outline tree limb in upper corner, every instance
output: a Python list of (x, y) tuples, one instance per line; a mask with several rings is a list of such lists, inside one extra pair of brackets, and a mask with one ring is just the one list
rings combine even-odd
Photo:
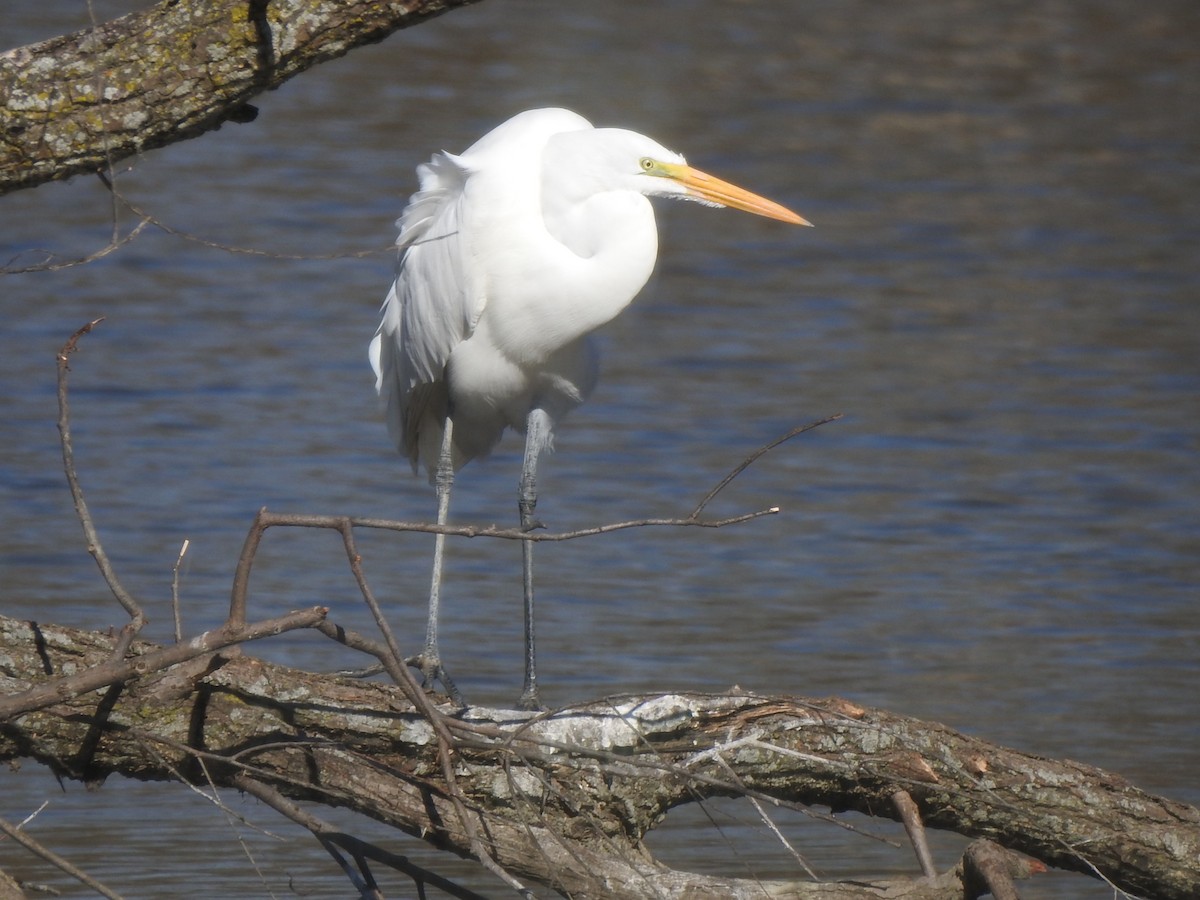
[(0, 53), (0, 194), (83, 173), (102, 171), (124, 158), (213, 130), (226, 121), (250, 121), (256, 112), (246, 103), (260, 92), (274, 88), (308, 68), (473, 0), (164, 0), (149, 8), (82, 31)]

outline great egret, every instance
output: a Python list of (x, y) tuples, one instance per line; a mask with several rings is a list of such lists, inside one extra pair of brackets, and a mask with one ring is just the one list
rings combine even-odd
[[(649, 197), (667, 197), (736, 208), (793, 224), (811, 224), (782, 206), (687, 166), (683, 157), (628, 129), (594, 128), (585, 118), (564, 109), (539, 109), (522, 112), (492, 130), (462, 154), (439, 153), (417, 170), (420, 184), (400, 218), (398, 271), (382, 307), (382, 321), (369, 349), (391, 437), (416, 469), (423, 460), (437, 489), (439, 526), (446, 523), (453, 472), (472, 459), (488, 455), (509, 426), (526, 435), (519, 493), (520, 528), (529, 531), (541, 525), (534, 518), (538, 456), (551, 445), (556, 423), (588, 396), (597, 381), (598, 355), (590, 334), (622, 312), (648, 280), (657, 257), (657, 229)], [(429, 685), (439, 680), (454, 700), (462, 701), (442, 666), (438, 645), (438, 619), (444, 535), (436, 535), (426, 640), (417, 664)], [(535, 658), (531, 541), (523, 541), (525, 669), (521, 708), (539, 708)]]

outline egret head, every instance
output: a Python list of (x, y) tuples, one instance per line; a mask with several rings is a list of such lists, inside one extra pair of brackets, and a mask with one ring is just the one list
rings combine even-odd
[(655, 180), (653, 189), (644, 192), (654, 195), (674, 196), (716, 206), (726, 206), (793, 224), (812, 225), (807, 220), (781, 205), (687, 165), (677, 154), (671, 154), (669, 159), (646, 155), (638, 161), (643, 175)]
[(643, 195), (690, 200), (713, 206), (726, 206), (794, 224), (810, 225), (808, 221), (781, 205), (689, 166), (683, 157), (641, 134), (624, 129), (599, 128), (573, 131), (555, 135), (546, 145), (545, 163), (547, 177), (564, 193), (587, 196), (605, 191), (630, 190)]

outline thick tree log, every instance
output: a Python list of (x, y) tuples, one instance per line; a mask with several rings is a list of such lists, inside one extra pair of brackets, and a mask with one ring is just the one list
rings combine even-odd
[[(456, 786), (495, 861), (511, 873), (578, 897), (723, 896), (879, 897), (934, 898), (973, 896), (968, 860), (936, 879), (871, 884), (740, 881), (673, 871), (651, 858), (640, 840), (676, 806), (710, 796), (751, 795), (896, 818), (894, 793), (908, 791), (928, 825), (988, 839), (1058, 867), (1101, 874), (1115, 885), (1145, 897), (1200, 897), (1200, 810), (1142, 793), (1118, 776), (1078, 763), (1037, 758), (959, 734), (951, 729), (837, 701), (730, 694), (635, 697), (589, 704), (542, 717), (474, 708), (447, 719), (455, 738)], [(393, 686), (284, 669), (246, 656), (212, 656), (62, 702), (0, 723), (0, 759), (33, 758), (70, 777), (96, 782), (112, 772), (143, 779), (200, 778), (199, 755), (209, 776), (225, 785), (246, 774), (290, 798), (348, 807), (458, 854), (469, 855), (471, 845), (440, 767), (435, 731)], [(103, 635), (0, 618), (0, 693), (12, 693), (109, 660), (113, 640)], [(1013, 855), (1002, 862), (1020, 874), (1032, 869)], [(131, 652), (144, 656), (160, 649), (140, 642)]]
[(263, 90), (272, 89), (303, 70), (472, 0), (165, 0), (150, 8), (89, 29), (0, 54), (0, 194), (85, 172), (101, 171), (121, 159), (211, 130), (229, 119), (245, 121), (254, 116), (246, 101)]

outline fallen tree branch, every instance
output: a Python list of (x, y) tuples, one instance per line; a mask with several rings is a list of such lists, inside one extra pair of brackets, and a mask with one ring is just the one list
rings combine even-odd
[[(127, 657), (111, 658), (104, 663), (52, 668), (47, 673), (49, 680), (41, 680), (23, 690), (6, 690), (0, 693), (0, 723), (15, 716), (43, 709), (88, 693), (122, 683), (136, 677), (158, 672), (235, 645), (275, 636), (291, 630), (314, 627), (323, 621), (328, 612), (326, 607), (315, 607), (239, 627), (226, 626), (202, 634), (188, 641), (158, 648), (142, 644), (142, 652)], [(46, 654), (45, 659), (50, 659), (51, 638), (34, 623), (28, 623), (32, 635)], [(75, 674), (60, 675), (64, 668)], [(195, 679), (189, 674), (187, 682)]]
[[(673, 871), (649, 856), (641, 840), (676, 806), (716, 796), (752, 795), (898, 819), (894, 793), (906, 790), (927, 826), (982, 837), (1060, 868), (1099, 873), (1118, 887), (1145, 897), (1192, 899), (1200, 889), (1200, 810), (1145, 794), (1113, 774), (1074, 762), (1046, 760), (965, 736), (947, 728), (837, 701), (739, 695), (666, 695), (603, 701), (539, 716), (474, 708), (451, 718), (458, 800), (494, 861), (511, 875), (578, 897), (675, 897), (696, 889), (731, 897), (763, 894), (764, 883)], [(99, 715), (102, 696), (87, 693), (11, 718), (0, 727), (0, 759), (34, 757), (70, 775), (80, 746), (99, 728), (88, 768), (94, 777), (114, 772), (148, 780), (194, 770), (190, 757), (203, 752), (205, 773), (221, 786), (247, 775), (286, 798), (344, 806), (459, 854), (472, 855), (473, 838), (459, 817), (433, 726), (395, 686), (306, 673), (243, 656), (225, 660), (199, 677), (178, 678), (172, 668), (141, 674)], [(0, 618), (0, 692), (31, 691), (68, 657), (77, 668), (106, 665), (110, 642), (102, 635)], [(968, 897), (966, 882), (991, 867), (1026, 875), (1039, 866), (1002, 854), (981, 866), (964, 862), (936, 879), (832, 886), (803, 881), (766, 883), (767, 890), (799, 897)], [(165, 651), (138, 642), (131, 651), (144, 660)]]
[(154, 6), (94, 27), (0, 54), (0, 194), (81, 173), (106, 171), (117, 161), (215, 129), (226, 121), (251, 121), (256, 113), (247, 102), (260, 92), (275, 88), (307, 68), (343, 55), (358, 46), (382, 40), (394, 31), (423, 21), (471, 0), (273, 0), (255, 3), (244, 0), (162, 0)]

